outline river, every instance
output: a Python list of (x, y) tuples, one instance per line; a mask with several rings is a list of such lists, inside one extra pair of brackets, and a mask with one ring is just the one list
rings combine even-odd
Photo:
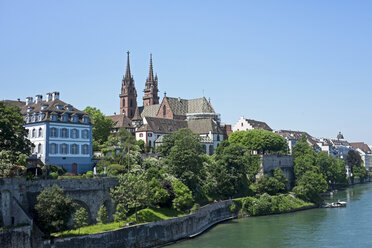
[(199, 247), (208, 248), (217, 248), (266, 247), (271, 247), (275, 248), (284, 247), (299, 247), (303, 248), (312, 247), (340, 247), (351, 248), (372, 247), (372, 183), (367, 183), (349, 187), (349, 188), (337, 192), (331, 197), (327, 197), (326, 201), (334, 201), (341, 200), (347, 202), (347, 208), (320, 208), (302, 211), (286, 214), (256, 217), (251, 217), (239, 219), (219, 224), (203, 234), (193, 239), (181, 241), (166, 247), (169, 248), (195, 248)]

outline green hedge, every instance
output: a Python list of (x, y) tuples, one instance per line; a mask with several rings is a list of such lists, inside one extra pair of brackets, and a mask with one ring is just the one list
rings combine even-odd
[(287, 194), (283, 194), (274, 196), (271, 196), (265, 193), (258, 198), (252, 197), (247, 197), (234, 199), (232, 204), (230, 208), (231, 211), (241, 214), (246, 214), (252, 216), (256, 216), (281, 213), (287, 212), (309, 206), (313, 206), (315, 204), (306, 202), (300, 199)]

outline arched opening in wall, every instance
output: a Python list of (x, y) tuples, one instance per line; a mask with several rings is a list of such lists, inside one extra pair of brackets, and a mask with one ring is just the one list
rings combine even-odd
[(109, 220), (112, 221), (113, 219), (113, 205), (111, 199), (110, 200), (106, 200), (103, 205), (106, 207), (107, 211), (107, 215)]
[(88, 224), (92, 224), (93, 222), (91, 212), (88, 206), (85, 202), (79, 200), (73, 199), (72, 201), (75, 205), (75, 210), (73, 214), (72, 214), (70, 219), (68, 223), (68, 225), (72, 227), (73, 226), (73, 222), (75, 215), (76, 210), (77, 210), (83, 207), (87, 211), (88, 215), (88, 219), (87, 222)]

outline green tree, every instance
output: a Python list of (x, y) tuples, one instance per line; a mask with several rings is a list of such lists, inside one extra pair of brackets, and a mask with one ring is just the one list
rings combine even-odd
[[(285, 184), (281, 174), (277, 172), (277, 175), (272, 177), (266, 174), (258, 179), (256, 183), (252, 185), (252, 189), (257, 193), (261, 194), (266, 193), (270, 195), (274, 195), (278, 193), (282, 193), (285, 192)], [(286, 177), (283, 174), (284, 178)]]
[(88, 218), (88, 214), (87, 210), (83, 207), (79, 208), (81, 209), (76, 210), (74, 218), (74, 227), (77, 229), (79, 229), (79, 235), (80, 233), (80, 228), (84, 226), (87, 226)]
[(363, 162), (361, 157), (359, 153), (358, 152), (354, 150), (350, 150), (347, 155), (346, 158), (346, 162), (349, 167), (352, 174), (354, 174), (354, 167), (356, 167), (361, 166)]
[(101, 145), (108, 140), (108, 138), (113, 127), (113, 121), (110, 119), (105, 117), (103, 113), (98, 109), (97, 108), (88, 106), (84, 110), (84, 112), (88, 113), (89, 117), (91, 118), (91, 122), (93, 125), (93, 140), (95, 144), (96, 148), (95, 151), (97, 149), (97, 145)]
[(195, 193), (197, 192), (200, 185), (200, 175), (203, 168), (202, 159), (202, 148), (200, 144), (200, 137), (189, 129), (180, 129), (172, 135), (174, 140), (174, 144), (171, 148), (167, 158), (169, 161), (169, 167), (170, 171), (174, 176), (178, 178)]
[(0, 151), (10, 151), (9, 156), (10, 163), (14, 164), (18, 159), (21, 154), (29, 154), (32, 144), (27, 138), (28, 131), (24, 127), (25, 122), (23, 117), (20, 111), (19, 107), (14, 105), (10, 106), (5, 105), (1, 100), (0, 103)]
[(149, 183), (149, 190), (150, 204), (154, 206), (158, 206), (157, 205), (166, 203), (169, 198), (169, 194), (167, 190), (163, 188), (162, 184), (154, 177), (153, 177)]
[(104, 224), (108, 223), (109, 221), (107, 210), (107, 209), (103, 204), (99, 209), (97, 213), (98, 216), (97, 219), (98, 222)]
[(142, 173), (135, 174), (131, 173), (126, 174), (117, 176), (120, 184), (113, 189), (111, 189), (111, 195), (117, 204), (121, 204), (128, 210), (134, 207), (136, 215), (136, 223), (137, 221), (137, 208), (149, 206), (150, 199), (149, 196), (149, 188), (148, 184), (144, 179), (144, 174)]
[(287, 143), (285, 139), (279, 135), (266, 130), (261, 130), (253, 129), (255, 130), (239, 131), (235, 132), (230, 135), (228, 139), (230, 143), (234, 143), (241, 144), (248, 148), (249, 150), (264, 154), (267, 153), (287, 153), (288, 149)]
[(52, 185), (52, 187), (47, 188), (42, 191), (37, 197), (37, 203), (35, 206), (36, 213), (37, 215), (36, 220), (38, 223), (40, 228), (46, 233), (56, 232), (64, 230), (67, 228), (67, 224), (71, 216), (74, 211), (74, 204), (69, 196), (64, 196), (64, 193), (62, 189), (56, 185)]
[(172, 186), (175, 194), (175, 198), (173, 201), (173, 208), (179, 210), (185, 210), (191, 207), (193, 203), (193, 198), (192, 193), (187, 186), (180, 181), (178, 180), (177, 180), (172, 183)]
[(3, 177), (10, 177), (15, 176), (15, 166), (12, 162), (11, 156), (12, 158), (12, 152), (10, 151), (3, 150), (1, 151), (0, 152), (0, 178)]
[(297, 185), (293, 190), (299, 198), (300, 198), (306, 201), (315, 202), (319, 202), (322, 200), (319, 194), (326, 191), (328, 186), (326, 181), (323, 177), (322, 174), (314, 172), (315, 171), (308, 171), (304, 173), (302, 177), (298, 180)]

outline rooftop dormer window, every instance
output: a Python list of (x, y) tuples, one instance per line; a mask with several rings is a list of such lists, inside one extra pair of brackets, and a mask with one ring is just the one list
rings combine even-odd
[(71, 105), (67, 105), (65, 106), (66, 110), (71, 111), (72, 111), (72, 106)]
[(52, 114), (51, 117), (52, 121), (58, 121), (58, 117), (57, 114)]
[(63, 114), (62, 116), (62, 120), (63, 122), (67, 122), (68, 120), (68, 114)]
[(83, 122), (87, 124), (91, 121), (90, 120), (89, 117), (83, 117)]
[(60, 110), (62, 110), (62, 105), (56, 105), (56, 108)]
[(42, 110), (46, 109), (48, 106), (49, 105), (43, 104), (41, 107)]

